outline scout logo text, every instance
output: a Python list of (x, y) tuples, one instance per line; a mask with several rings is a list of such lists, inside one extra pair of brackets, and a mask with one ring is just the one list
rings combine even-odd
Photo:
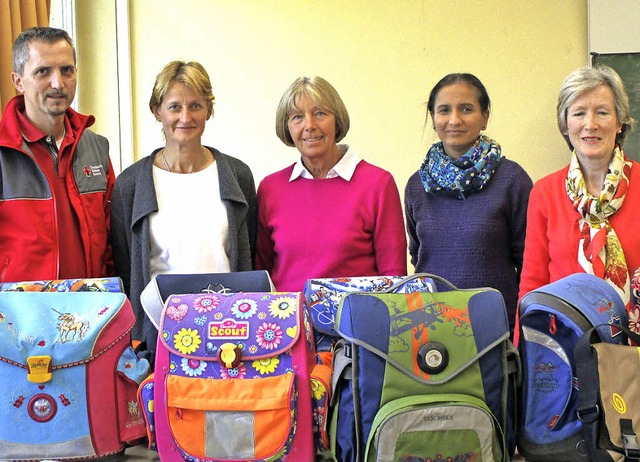
[(209, 339), (249, 339), (249, 322), (237, 321), (230, 319), (225, 319), (220, 322), (213, 322), (209, 324)]

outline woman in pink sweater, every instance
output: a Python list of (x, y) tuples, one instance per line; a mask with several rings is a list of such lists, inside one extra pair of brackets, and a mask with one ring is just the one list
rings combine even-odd
[(390, 173), (359, 158), (348, 145), (338, 144), (349, 131), (349, 115), (337, 91), (322, 77), (299, 77), (283, 94), (276, 112), (276, 134), (287, 146), (296, 147), (301, 155), (299, 161), (265, 178), (258, 187), (258, 229), (256, 253), (256, 268), (268, 270), (278, 291), (302, 291), (306, 280), (312, 278), (352, 276), (406, 275), (406, 239), (400, 197), (395, 181)]
[[(628, 98), (620, 77), (608, 66), (596, 67), (581, 67), (567, 77), (560, 91), (557, 108), (558, 126), (572, 152), (570, 165), (536, 182), (530, 196), (520, 296), (532, 290), (576, 272), (586, 272), (603, 278), (615, 288), (627, 304), (630, 299), (630, 275), (640, 264), (640, 235), (635, 226), (640, 205), (640, 165), (626, 157), (622, 149), (626, 137), (634, 122), (630, 115)], [(630, 312), (630, 322), (638, 324), (639, 312)]]

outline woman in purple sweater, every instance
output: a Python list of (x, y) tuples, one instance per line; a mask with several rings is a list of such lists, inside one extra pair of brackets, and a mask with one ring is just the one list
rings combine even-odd
[(406, 240), (399, 192), (391, 174), (360, 159), (348, 145), (338, 144), (347, 134), (349, 127), (349, 116), (344, 104), (337, 92), (327, 81), (319, 77), (299, 77), (283, 94), (276, 112), (276, 134), (287, 146), (296, 147), (301, 155), (299, 161), (265, 178), (258, 187), (258, 228), (256, 254), (256, 268), (269, 270), (276, 289), (280, 291), (302, 291), (306, 280), (312, 278), (388, 275), (406, 275)]
[(440, 141), (431, 146), (419, 170), (409, 178), (405, 191), (405, 208), (411, 260), (416, 272), (428, 272), (442, 276), (460, 288), (491, 287), (502, 291), (513, 330), (523, 255), (528, 197), (532, 186), (532, 180), (518, 164), (505, 158), (498, 143), (481, 133), (486, 128), (490, 112), (490, 100), (484, 85), (472, 74), (447, 74), (431, 91), (427, 105), (427, 120), (431, 116), (432, 125)]

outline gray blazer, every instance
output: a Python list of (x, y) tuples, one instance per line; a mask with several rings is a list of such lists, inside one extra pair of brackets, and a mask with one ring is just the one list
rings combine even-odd
[[(152, 170), (154, 156), (159, 150), (140, 160), (126, 169), (117, 177), (111, 200), (111, 237), (116, 275), (122, 278), (126, 293), (130, 300), (136, 316), (136, 324), (132, 332), (132, 339), (146, 341), (146, 350), (155, 351), (157, 332), (154, 326), (146, 317), (140, 302), (140, 294), (151, 279), (150, 262), (150, 229), (149, 218), (158, 208)], [(247, 271), (253, 269), (257, 223), (256, 189), (252, 172), (245, 163), (233, 157), (226, 155), (211, 147), (207, 147), (215, 156), (219, 173), (220, 195), (227, 209), (229, 224), (229, 254), (231, 271)]]

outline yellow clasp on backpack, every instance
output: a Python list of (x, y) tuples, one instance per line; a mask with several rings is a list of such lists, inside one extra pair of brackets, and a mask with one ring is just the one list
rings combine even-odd
[(220, 346), (218, 353), (218, 358), (223, 365), (228, 369), (234, 368), (238, 366), (241, 360), (241, 351), (237, 344), (231, 343), (225, 343)]
[(31, 356), (27, 358), (28, 372), (28, 381), (34, 383), (44, 383), (50, 381), (52, 377), (51, 356)]

